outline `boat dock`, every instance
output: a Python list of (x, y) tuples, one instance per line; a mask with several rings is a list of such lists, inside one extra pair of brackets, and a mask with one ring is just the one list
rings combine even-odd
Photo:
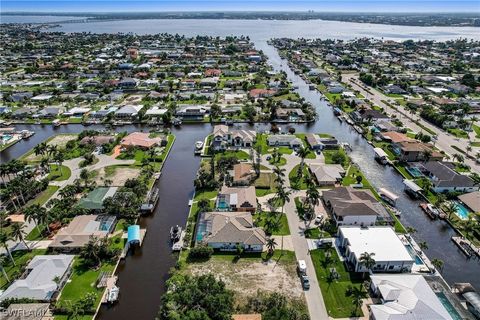
[(120, 256), (120, 259), (125, 259), (127, 254), (131, 247), (141, 247), (142, 244), (146, 234), (147, 229), (140, 229), (138, 225), (134, 225), (129, 227), (127, 232), (123, 233), (122, 238), (123, 239), (127, 239), (127, 241), (123, 250)]
[(178, 241), (172, 244), (172, 251), (181, 251), (184, 247), (184, 239), (186, 232), (187, 231), (183, 230), (182, 229), (180, 237)]
[(469, 240), (462, 237), (458, 237), (452, 236), (451, 238), (453, 242), (457, 245), (466, 256), (469, 257), (475, 256), (480, 257), (480, 248), (478, 248), (472, 243)]
[(97, 286), (97, 288), (105, 288), (101, 299), (101, 303), (103, 304), (113, 302), (108, 299), (109, 294), (108, 294), (116, 285), (118, 278), (117, 276), (111, 276), (107, 277), (101, 277), (99, 282)]

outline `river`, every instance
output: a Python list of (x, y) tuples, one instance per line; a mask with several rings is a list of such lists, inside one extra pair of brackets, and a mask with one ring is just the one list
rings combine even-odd
[[(318, 92), (309, 90), (307, 84), (290, 70), (285, 61), (282, 61), (275, 49), (265, 42), (272, 37), (335, 37), (345, 39), (364, 36), (389, 38), (398, 40), (407, 38), (445, 40), (459, 37), (480, 38), (478, 32), (474, 34), (472, 28), (430, 28), (376, 25), (323, 21), (252, 21), (232, 20), (227, 23), (215, 20), (198, 21), (194, 20), (131, 21), (114, 21), (77, 24), (65, 24), (56, 31), (127, 32), (147, 33), (156, 32), (168, 32), (188, 35), (205, 34), (223, 36), (233, 34), (250, 36), (257, 48), (263, 50), (275, 70), (283, 70), (298, 89), (299, 94), (315, 106), (319, 115), (318, 121), (310, 125), (294, 125), (298, 132), (319, 132), (332, 134), (343, 142), (347, 142), (354, 148), (350, 155), (360, 167), (370, 182), (377, 188), (384, 187), (399, 194), (398, 207), (402, 212), (401, 222), (418, 230), (413, 237), (419, 241), (425, 241), (430, 245), (426, 253), (428, 257), (442, 259), (445, 263), (442, 274), (449, 283), (460, 282), (470, 282), (480, 289), (480, 278), (478, 274), (480, 264), (479, 260), (468, 260), (449, 238), (455, 233), (444, 221), (431, 221), (419, 208), (417, 203), (404, 195), (402, 177), (390, 167), (381, 166), (374, 160), (372, 147), (355, 131), (347, 124), (339, 122)], [(193, 181), (200, 159), (193, 155), (194, 142), (203, 139), (212, 129), (209, 124), (185, 125), (180, 129), (173, 129), (176, 141), (166, 162), (159, 182), (160, 198), (156, 211), (151, 217), (142, 218), (141, 225), (147, 227), (148, 231), (142, 248), (120, 265), (118, 272), (121, 291), (120, 302), (112, 308), (102, 308), (100, 319), (151, 319), (155, 316), (168, 272), (175, 262), (168, 245), (168, 230), (172, 225), (185, 223), (188, 212), (187, 204), (193, 193)], [(54, 129), (50, 126), (32, 126), (17, 126), (17, 128), (36, 130), (36, 135), (13, 146), (0, 154), (1, 162), (16, 158), (53, 134), (65, 132), (79, 132), (84, 128), (80, 125), (69, 125)], [(133, 126), (128, 126), (117, 129), (129, 131), (149, 129)], [(258, 132), (268, 127), (256, 124), (255, 128)], [(246, 123), (238, 127), (250, 127)], [(96, 129), (95, 125), (87, 129)]]

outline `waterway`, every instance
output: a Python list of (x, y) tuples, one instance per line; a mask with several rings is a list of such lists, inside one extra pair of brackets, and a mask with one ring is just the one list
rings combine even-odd
[[(347, 124), (339, 122), (328, 105), (320, 99), (321, 95), (315, 91), (311, 91), (303, 80), (292, 72), (273, 47), (269, 46), (266, 42), (271, 36), (303, 36), (299, 31), (301, 25), (305, 37), (313, 36), (348, 38), (362, 36), (381, 37), (398, 39), (413, 38), (449, 39), (461, 36), (479, 38), (478, 34), (469, 33), (468, 28), (415, 28), (379, 25), (368, 31), (371, 26), (361, 26), (362, 32), (357, 29), (346, 30), (343, 23), (335, 22), (337, 32), (331, 28), (320, 29), (310, 21), (300, 23), (291, 21), (273, 22), (259, 30), (257, 21), (242, 22), (240, 26), (236, 20), (223, 23), (213, 20), (208, 20), (202, 25), (197, 25), (198, 20), (168, 20), (164, 23), (157, 24), (150, 20), (139, 22), (130, 21), (75, 24), (66, 24), (57, 31), (130, 32), (146, 33), (151, 32), (170, 32), (188, 35), (205, 34), (222, 36), (232, 34), (250, 35), (257, 48), (263, 50), (274, 69), (287, 72), (288, 77), (298, 89), (299, 94), (315, 106), (319, 115), (318, 121), (310, 125), (294, 125), (298, 132), (316, 132), (329, 133), (337, 137), (340, 141), (349, 143), (353, 149), (350, 155), (354, 162), (358, 164), (370, 182), (377, 188), (384, 187), (400, 195), (397, 206), (402, 212), (401, 222), (418, 229), (413, 238), (429, 243), (429, 248), (426, 252), (429, 258), (438, 258), (446, 262), (442, 273), (450, 284), (457, 282), (470, 282), (480, 289), (480, 279), (478, 275), (480, 264), (477, 260), (468, 260), (453, 243), (449, 238), (455, 233), (444, 221), (431, 221), (418, 207), (418, 202), (411, 200), (403, 194), (402, 177), (390, 167), (381, 166), (374, 160), (372, 147), (355, 131)], [(175, 259), (170, 253), (168, 242), (168, 231), (171, 226), (177, 224), (185, 225), (188, 209), (187, 204), (193, 193), (193, 180), (199, 164), (199, 158), (193, 155), (194, 142), (203, 139), (212, 129), (208, 123), (196, 125), (185, 125), (180, 129), (173, 129), (176, 141), (166, 162), (159, 182), (160, 198), (156, 211), (152, 216), (141, 220), (141, 225), (149, 229), (142, 248), (120, 265), (118, 272), (121, 291), (120, 302), (112, 308), (101, 310), (99, 319), (154, 319), (169, 271), (175, 264)], [(54, 129), (50, 126), (29, 125), (16, 127), (36, 131), (36, 135), (27, 140), (22, 141), (0, 153), (0, 163), (16, 158), (55, 133), (78, 132), (84, 129), (81, 125), (69, 125)], [(127, 126), (116, 129), (120, 131), (149, 130), (147, 127)], [(266, 125), (255, 125), (254, 129), (258, 131), (267, 129)], [(250, 127), (247, 123), (237, 127)], [(88, 129), (100, 128), (91, 125)], [(325, 22), (326, 26), (333, 22)], [(273, 27), (278, 23), (279, 28)], [(284, 35), (277, 35), (284, 31)]]

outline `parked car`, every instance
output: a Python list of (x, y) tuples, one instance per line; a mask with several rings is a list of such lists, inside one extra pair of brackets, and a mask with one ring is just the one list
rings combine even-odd
[(320, 215), (316, 216), (316, 217), (314, 221), (315, 224), (317, 225), (321, 223), (323, 221), (324, 217), (323, 215)]
[(306, 275), (302, 275), (301, 277), (302, 287), (305, 289), (303, 290), (308, 290), (310, 287), (309, 277)]

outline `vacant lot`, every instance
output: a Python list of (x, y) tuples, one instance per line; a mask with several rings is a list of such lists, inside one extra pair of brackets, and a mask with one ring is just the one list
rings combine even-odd
[(199, 263), (187, 263), (186, 272), (197, 275), (212, 273), (225, 282), (228, 288), (236, 292), (236, 300), (241, 301), (248, 296), (254, 295), (259, 289), (264, 291), (281, 292), (291, 299), (303, 299), (303, 291), (299, 280), (296, 274), (296, 265), (294, 252), (284, 251), (284, 255), (280, 256), (278, 249), (273, 258), (268, 261), (264, 261), (260, 256), (254, 257), (241, 258), (237, 261), (234, 255), (223, 254), (215, 255), (208, 261)]
[(95, 180), (98, 185), (106, 185), (105, 180), (110, 180), (112, 186), (122, 186), (125, 184), (126, 180), (136, 178), (140, 173), (140, 169), (135, 167), (127, 166), (109, 166), (96, 171)]
[[(60, 134), (53, 137), (46, 142), (48, 146), (56, 146), (60, 149), (65, 148), (67, 143), (72, 140), (73, 140), (77, 139), (78, 135), (76, 134)], [(31, 153), (30, 151), (25, 158), (25, 160), (30, 162), (31, 161), (35, 162), (36, 161), (40, 161), (42, 157), (41, 155), (35, 155), (35, 154), (32, 149)]]

